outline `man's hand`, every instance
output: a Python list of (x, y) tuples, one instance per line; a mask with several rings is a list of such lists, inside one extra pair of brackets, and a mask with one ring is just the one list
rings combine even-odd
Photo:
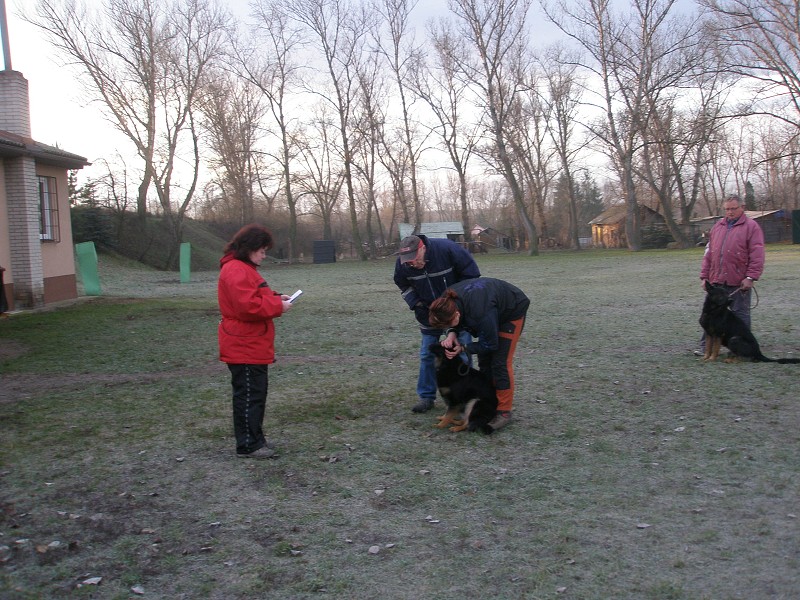
[(464, 350), (464, 349), (460, 344), (456, 343), (455, 346), (449, 349), (445, 347), (445, 354), (448, 359), (452, 359), (460, 355)]
[(451, 332), (446, 336), (444, 340), (442, 340), (441, 345), (446, 349), (452, 349), (457, 343), (457, 335), (455, 332)]
[(750, 278), (746, 278), (741, 281), (740, 285), (740, 289), (744, 291), (748, 291), (752, 288), (754, 284), (754, 280)]

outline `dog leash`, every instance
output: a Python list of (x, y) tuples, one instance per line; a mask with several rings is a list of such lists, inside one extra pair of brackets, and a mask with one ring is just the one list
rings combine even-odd
[[(758, 293), (754, 285), (750, 289), (753, 293), (755, 297), (755, 304), (751, 304), (750, 310), (755, 309), (759, 304), (759, 298)], [(734, 295), (742, 292), (741, 287), (736, 289), (727, 296), (730, 298)]]

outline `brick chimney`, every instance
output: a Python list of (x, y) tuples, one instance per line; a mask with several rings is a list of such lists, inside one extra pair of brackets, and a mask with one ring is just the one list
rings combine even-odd
[(31, 138), (31, 130), (28, 83), (22, 73), (11, 70), (1, 70), (0, 75), (0, 129), (27, 138)]

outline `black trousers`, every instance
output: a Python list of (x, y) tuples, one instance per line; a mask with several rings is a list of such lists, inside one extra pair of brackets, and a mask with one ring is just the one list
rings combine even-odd
[(266, 445), (266, 440), (262, 429), (268, 389), (268, 365), (227, 364), (231, 374), (232, 392), (233, 422), (237, 453), (244, 454), (250, 453), (261, 448)]

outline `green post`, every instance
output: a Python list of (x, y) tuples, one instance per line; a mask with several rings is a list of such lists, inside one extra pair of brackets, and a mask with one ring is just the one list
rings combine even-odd
[(79, 268), (84, 288), (84, 293), (89, 296), (97, 296), (101, 295), (101, 290), (98, 272), (98, 261), (94, 243), (95, 242), (90, 241), (79, 243), (75, 245)]
[(187, 283), (190, 281), (191, 263), (191, 246), (189, 242), (181, 243), (180, 252), (180, 279), (181, 283)]

